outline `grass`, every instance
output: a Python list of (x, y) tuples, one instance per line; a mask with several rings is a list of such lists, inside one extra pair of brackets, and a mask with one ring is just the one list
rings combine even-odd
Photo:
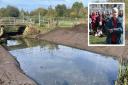
[(68, 29), (74, 26), (75, 25), (80, 23), (78, 23), (79, 21), (80, 20), (70, 19), (60, 19), (59, 21), (58, 19), (58, 24), (56, 25), (55, 23), (47, 25), (49, 24), (47, 23), (42, 23), (41, 22), (40, 27), (38, 23), (35, 24), (36, 28), (40, 30), (41, 32), (45, 33), (50, 31), (56, 28), (63, 28), (63, 27)]
[(76, 21), (75, 22), (73, 21), (68, 21), (62, 20), (64, 21), (59, 21), (59, 26), (57, 27), (72, 27)]
[(106, 37), (96, 37), (92, 35), (89, 35), (89, 43), (92, 44), (105, 44)]
[(116, 82), (115, 81), (115, 85), (128, 85), (128, 62), (125, 64), (121, 64), (119, 68), (118, 78)]

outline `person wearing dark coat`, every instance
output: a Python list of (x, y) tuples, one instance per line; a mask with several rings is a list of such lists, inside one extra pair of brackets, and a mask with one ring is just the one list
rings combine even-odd
[(112, 10), (112, 14), (113, 16), (106, 22), (106, 26), (105, 27), (107, 31), (107, 35), (106, 42), (108, 44), (122, 44), (122, 40), (123, 28), (122, 21), (120, 17), (118, 17), (118, 10), (115, 6)]

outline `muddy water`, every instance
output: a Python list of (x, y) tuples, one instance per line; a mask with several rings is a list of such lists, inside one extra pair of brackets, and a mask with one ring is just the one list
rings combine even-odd
[(114, 85), (114, 82), (117, 78), (119, 62), (115, 59), (111, 57), (93, 53), (91, 52), (80, 50), (78, 49), (56, 44), (44, 41), (40, 41), (31, 39), (22, 39), (18, 40), (8, 40), (8, 44), (7, 45), (10, 53), (15, 56), (15, 57), (19, 62), (21, 66), (21, 67), (26, 74), (27, 75), (33, 79), (41, 85)]

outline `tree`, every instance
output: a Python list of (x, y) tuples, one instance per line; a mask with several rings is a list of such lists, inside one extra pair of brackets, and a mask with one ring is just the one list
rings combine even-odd
[(23, 17), (28, 16), (31, 14), (29, 12), (22, 9), (21, 8), (19, 17)]
[(15, 7), (11, 6), (8, 5), (6, 9), (5, 16), (14, 17), (18, 17), (20, 12), (19, 13), (19, 9)]
[(70, 11), (70, 17), (74, 18), (77, 17), (77, 13), (72, 11), (71, 13)]
[(87, 11), (85, 8), (81, 8), (79, 11), (79, 15), (78, 15), (81, 19), (83, 17), (87, 17), (88, 12), (87, 14), (88, 9)]
[(34, 16), (39, 14), (39, 12), (41, 16), (45, 16), (47, 14), (47, 10), (43, 8), (40, 8), (36, 9), (29, 14), (32, 16)]
[(0, 16), (3, 17), (5, 16), (6, 9), (5, 8), (1, 8), (0, 11)]
[(48, 9), (46, 16), (53, 17), (55, 17), (57, 15), (56, 12), (52, 7), (53, 6), (49, 6)]
[(0, 11), (0, 16), (3, 17), (19, 17), (19, 15), (20, 13), (18, 8), (11, 6), (8, 5), (6, 8), (1, 8)]
[(80, 15), (82, 11), (80, 11), (84, 9), (84, 8), (83, 4), (80, 2), (75, 2), (72, 6), (72, 13), (73, 11), (75, 15), (76, 13), (76, 17), (80, 17), (82, 15)]
[(66, 10), (67, 10), (66, 5), (62, 4), (63, 5), (57, 5), (55, 8), (57, 15), (57, 16), (61, 17), (65, 16)]
[(67, 9), (64, 14), (66, 14), (63, 16), (67, 17), (71, 17), (70, 16), (71, 9)]
[(78, 12), (79, 9), (84, 7), (82, 3), (80, 2), (76, 2), (72, 5), (72, 9), (76, 9)]

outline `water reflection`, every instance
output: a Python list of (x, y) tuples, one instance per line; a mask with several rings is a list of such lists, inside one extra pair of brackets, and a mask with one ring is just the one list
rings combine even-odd
[(81, 50), (73, 48), (60, 45), (56, 45), (56, 44), (44, 41), (40, 41), (31, 39), (20, 39), (20, 44), (14, 48), (12, 47), (16, 45), (10, 46), (7, 47), (10, 49), (10, 53), (14, 55), (20, 63), (21, 67), (26, 74), (35, 80), (41, 85), (114, 85), (114, 81), (117, 79), (118, 67), (118, 61), (110, 57), (106, 57), (102, 55), (97, 54), (86, 51)]
[(7, 48), (11, 51), (12, 50), (22, 49), (26, 48), (30, 48), (38, 46), (40, 46), (40, 47), (45, 49), (46, 46), (49, 50), (58, 49), (58, 45), (54, 44), (50, 42), (44, 41), (42, 41), (30, 39), (19, 38), (21, 39), (16, 39), (18, 40), (14, 39), (7, 40), (7, 45), (6, 43)]

